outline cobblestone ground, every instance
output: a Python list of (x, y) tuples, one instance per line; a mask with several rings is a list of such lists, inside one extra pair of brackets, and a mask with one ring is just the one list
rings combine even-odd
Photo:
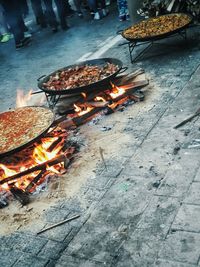
[[(16, 231), (9, 235), (2, 235), (0, 241), (0, 266), (5, 267), (9, 266), (18, 267), (24, 266), (39, 267), (45, 266), (68, 267), (99, 267), (103, 266), (118, 267), (143, 267), (147, 266), (170, 267), (189, 267), (200, 266), (200, 166), (199, 147), (193, 144), (199, 144), (200, 134), (199, 117), (177, 130), (173, 129), (174, 126), (195, 112), (200, 107), (200, 58), (198, 29), (194, 29), (186, 42), (178, 38), (162, 42), (151, 49), (140, 62), (132, 66), (129, 62), (127, 47), (114, 46), (104, 54), (104, 56), (119, 57), (131, 69), (138, 67), (144, 68), (150, 79), (151, 91), (159, 87), (159, 96), (152, 98), (147, 93), (145, 102), (141, 104), (141, 109), (136, 116), (129, 117), (134, 106), (129, 107), (123, 113), (124, 120), (120, 120), (121, 131), (129, 135), (129, 139), (125, 144), (118, 140), (119, 147), (115, 156), (109, 159), (106, 170), (100, 163), (97, 167), (95, 179), (88, 178), (84, 186), (71, 198), (61, 202), (46, 211), (44, 215), (49, 225), (75, 213), (81, 213), (81, 217), (74, 221), (51, 230), (38, 236), (33, 231)], [(88, 204), (84, 209), (80, 203), (79, 198), (83, 198)], [(148, 102), (152, 102), (148, 110), (141, 111)], [(21, 54), (22, 62), (26, 62), (26, 55)], [(114, 117), (110, 116), (104, 120), (112, 121)], [(15, 65), (19, 61), (15, 58)]]

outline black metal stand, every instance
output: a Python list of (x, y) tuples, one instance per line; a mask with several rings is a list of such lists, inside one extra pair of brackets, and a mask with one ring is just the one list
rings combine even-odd
[[(164, 40), (165, 39), (175, 37), (173, 36), (177, 35), (181, 36), (184, 40), (187, 40), (187, 33), (185, 28), (184, 30), (183, 30), (172, 35), (155, 40), (141, 42), (137, 41), (131, 41), (121, 44), (120, 45), (120, 46), (124, 45), (128, 45), (129, 52), (130, 58), (132, 64), (134, 63), (146, 53), (154, 44), (158, 44), (158, 41)], [(148, 45), (144, 48), (134, 57), (133, 53), (135, 49), (139, 46), (143, 46), (144, 45)]]
[(54, 109), (55, 105), (57, 104), (61, 97), (61, 95), (53, 95), (46, 93), (45, 93), (48, 105), (50, 109)]

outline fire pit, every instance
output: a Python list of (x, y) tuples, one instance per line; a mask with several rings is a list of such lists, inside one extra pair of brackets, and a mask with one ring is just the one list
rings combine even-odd
[[(56, 118), (52, 122), (53, 114), (50, 109), (41, 107), (35, 107), (35, 109), (49, 111), (46, 113), (51, 114), (51, 118), (47, 124), (42, 124), (43, 128), (39, 130), (35, 136), (23, 143), (18, 144), (18, 146), (3, 152), (0, 162), (0, 207), (7, 206), (7, 197), (12, 195), (23, 205), (27, 204), (31, 195), (50, 177), (65, 173), (68, 166), (77, 150), (77, 143), (71, 142), (69, 136), (73, 134), (73, 130), (92, 119), (98, 114), (109, 115), (117, 110), (121, 110), (127, 105), (144, 100), (144, 95), (141, 88), (147, 85), (148, 81), (145, 77), (142, 68), (132, 73), (119, 75), (112, 79), (107, 83), (89, 93), (83, 92), (77, 96), (76, 100), (69, 103), (69, 99), (67, 96), (68, 104), (63, 106), (61, 112), (60, 106), (56, 106), (57, 110)], [(24, 127), (24, 133), (20, 132), (23, 138), (32, 128), (30, 124), (30, 129)], [(41, 123), (39, 116), (34, 123), (34, 129), (38, 127)], [(20, 110), (30, 110), (34, 107), (25, 107), (20, 109), (16, 109), (16, 113)], [(16, 123), (16, 129), (20, 128), (18, 123)], [(5, 112), (6, 115), (13, 113)], [(22, 125), (23, 120), (19, 121)]]

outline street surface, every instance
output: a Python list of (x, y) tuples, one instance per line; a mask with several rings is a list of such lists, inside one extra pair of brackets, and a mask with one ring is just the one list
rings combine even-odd
[[(52, 34), (49, 28), (40, 32), (32, 22), (33, 38), (32, 45), (19, 51), (15, 51), (13, 41), (0, 45), (1, 64), (0, 69), (0, 112), (15, 107), (16, 89), (23, 89), (26, 93), (30, 89), (37, 90), (37, 77), (81, 60), (98, 57), (116, 57), (123, 61), (129, 72), (141, 68), (145, 70), (149, 83), (145, 91), (145, 101), (129, 106), (122, 112), (118, 112), (101, 118), (97, 124), (88, 123), (80, 128), (79, 136), (83, 139), (84, 144), (79, 156), (69, 170), (67, 174), (60, 178), (56, 188), (49, 186), (47, 191), (34, 198), (33, 202), (26, 207), (22, 207), (15, 201), (0, 211), (1, 220), (0, 239), (0, 266), (5, 267), (104, 267), (194, 267), (200, 266), (200, 143), (200, 121), (198, 117), (191, 122), (176, 130), (173, 127), (196, 111), (200, 106), (200, 42), (199, 28), (189, 29), (187, 41), (178, 36), (164, 40), (155, 45), (135, 64), (131, 64), (127, 46), (118, 46), (125, 41), (116, 35), (116, 31), (128, 26), (129, 22), (119, 23), (114, 5), (109, 16), (100, 21), (93, 21), (87, 16), (82, 20), (75, 17), (69, 20), (71, 27), (68, 31)], [(50, 230), (40, 235), (36, 235), (37, 232), (50, 225), (72, 216), (80, 213), (79, 219)], [(102, 162), (99, 152), (99, 147), (103, 148), (107, 169)], [(110, 127), (110, 131), (101, 131), (102, 127)]]

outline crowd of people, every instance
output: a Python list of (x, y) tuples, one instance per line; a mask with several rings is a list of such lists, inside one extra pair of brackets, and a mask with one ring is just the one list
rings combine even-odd
[[(0, 42), (3, 43), (9, 41), (12, 37), (14, 37), (16, 49), (19, 49), (23, 47), (28, 45), (31, 41), (31, 35), (28, 30), (27, 26), (25, 25), (24, 18), (28, 15), (30, 6), (32, 8), (35, 18), (37, 24), (42, 28), (50, 27), (53, 32), (57, 32), (59, 24), (63, 31), (69, 29), (67, 22), (67, 17), (71, 15), (75, 12), (71, 7), (68, 0), (47, 0), (0, 0)], [(98, 20), (108, 15), (108, 9), (106, 4), (109, 4), (109, 0), (88, 0), (73, 0), (77, 15), (80, 17), (83, 17), (82, 9), (84, 5), (90, 12), (94, 20)], [(120, 21), (128, 20), (129, 18), (128, 10), (127, 5), (127, 0), (117, 0), (119, 13), (119, 17)], [(54, 5), (56, 6), (57, 14), (56, 14), (54, 9)], [(60, 19), (58, 23), (57, 17)]]

